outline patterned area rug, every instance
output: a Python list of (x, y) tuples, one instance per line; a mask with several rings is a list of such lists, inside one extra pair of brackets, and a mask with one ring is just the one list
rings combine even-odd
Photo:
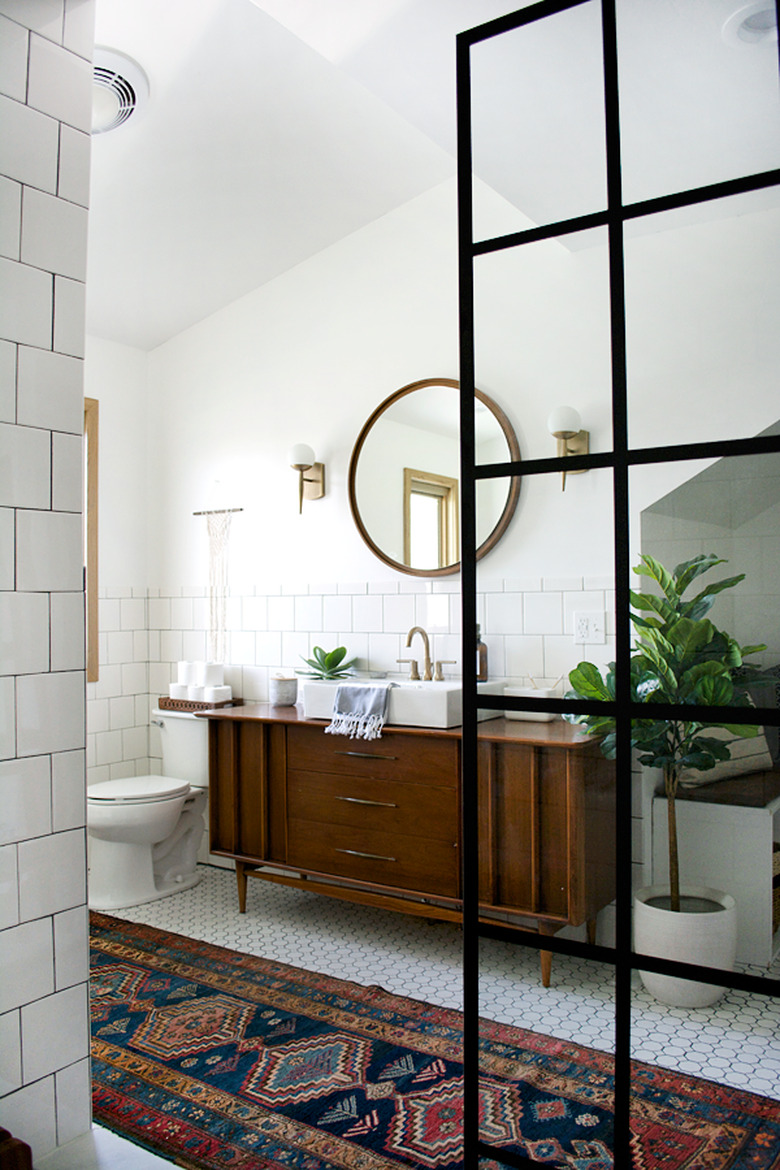
[[(91, 916), (93, 1102), (95, 1121), (190, 1170), (462, 1170), (461, 1137), (460, 1013), (246, 955), (94, 912)], [(493, 1146), (549, 1166), (580, 1170), (609, 1170), (612, 1126), (611, 1058), (575, 1044), (485, 1021), (481, 1033), (481, 1128), (484, 1139)], [(637, 1170), (765, 1170), (780, 1168), (780, 1104), (762, 1097), (640, 1064), (634, 1066), (632, 1134)], [(480, 1170), (501, 1170), (501, 1162), (483, 1160)]]

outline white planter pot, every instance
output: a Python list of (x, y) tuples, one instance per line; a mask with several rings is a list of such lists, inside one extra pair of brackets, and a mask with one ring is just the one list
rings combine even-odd
[(279, 678), (271, 677), (269, 680), (269, 701), (272, 705), (279, 706), (291, 706), (296, 704), (298, 688), (298, 678)]
[[(653, 900), (669, 895), (669, 886), (652, 886), (636, 891), (634, 898), (634, 948), (636, 952), (727, 970), (733, 969), (736, 952), (737, 930), (736, 902), (730, 895), (709, 887), (686, 887), (681, 894), (683, 908), (679, 913), (651, 904)], [(713, 1004), (724, 994), (725, 989), (718, 986), (640, 971), (643, 984), (654, 997), (663, 1003), (684, 1007), (701, 1007)], [(712, 903), (712, 909), (690, 911), (685, 909), (686, 898)]]

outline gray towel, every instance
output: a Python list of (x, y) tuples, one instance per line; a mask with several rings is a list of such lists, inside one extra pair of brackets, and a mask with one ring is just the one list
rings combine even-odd
[(331, 723), (325, 729), (326, 733), (370, 740), (380, 738), (387, 715), (388, 700), (391, 683), (372, 684), (346, 683), (338, 686), (335, 697)]

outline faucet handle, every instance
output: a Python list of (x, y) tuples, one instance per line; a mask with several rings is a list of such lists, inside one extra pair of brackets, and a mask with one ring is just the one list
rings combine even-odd
[(436, 660), (435, 666), (434, 681), (444, 681), (444, 677), (441, 669), (444, 664), (456, 664), (456, 660)]
[(417, 660), (409, 659), (397, 659), (396, 661), (400, 664), (410, 664), (410, 668), (409, 681), (419, 681), (420, 678)]

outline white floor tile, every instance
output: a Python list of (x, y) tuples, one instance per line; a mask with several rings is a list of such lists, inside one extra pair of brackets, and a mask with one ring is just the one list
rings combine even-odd
[(94, 1126), (90, 1132), (61, 1147), (36, 1162), (35, 1170), (160, 1170), (164, 1167), (170, 1170), (171, 1162), (155, 1155), (99, 1126)]

